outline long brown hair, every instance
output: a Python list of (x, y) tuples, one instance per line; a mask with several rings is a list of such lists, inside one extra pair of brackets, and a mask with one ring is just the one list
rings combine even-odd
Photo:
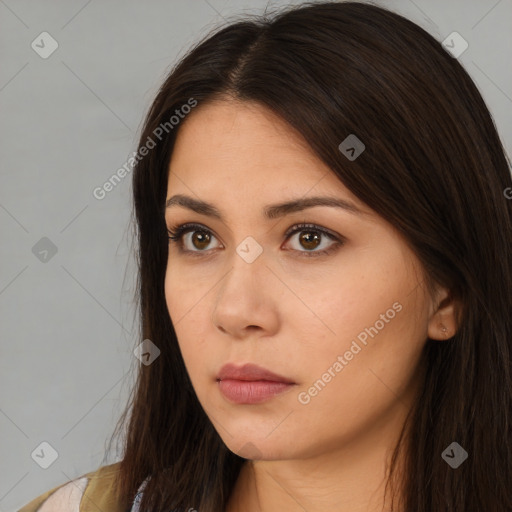
[[(168, 259), (168, 244), (164, 213), (170, 157), (179, 126), (168, 123), (173, 113), (195, 100), (198, 108), (214, 99), (229, 97), (265, 105), (296, 129), (348, 189), (402, 233), (426, 270), (430, 282), (447, 286), (462, 305), (458, 331), (451, 340), (439, 343), (427, 338), (422, 355), (426, 375), (416, 403), (408, 418), (407, 478), (399, 483), (405, 495), (404, 510), (418, 512), (512, 510), (512, 334), (511, 291), (512, 203), (503, 192), (512, 185), (508, 159), (486, 104), (463, 66), (442, 47), (441, 43), (413, 22), (380, 6), (358, 2), (328, 2), (305, 4), (260, 17), (248, 16), (216, 29), (187, 53), (166, 77), (146, 117), (138, 148), (152, 140), (156, 145), (134, 166), (133, 191), (137, 239), (138, 291), (141, 331), (136, 342), (149, 338), (162, 352), (151, 365), (141, 365), (134, 390), (114, 434), (126, 427), (117, 488), (119, 500), (127, 510), (140, 484), (150, 475), (140, 506), (143, 511), (186, 510), (192, 507), (203, 512), (223, 511), (244, 460), (226, 447), (197, 400), (183, 361), (165, 302), (164, 281)], [(337, 147), (352, 132), (367, 146), (356, 160), (349, 161)], [(440, 455), (454, 441), (468, 452), (468, 459), (455, 470)], [(397, 444), (395, 458), (403, 443)]]

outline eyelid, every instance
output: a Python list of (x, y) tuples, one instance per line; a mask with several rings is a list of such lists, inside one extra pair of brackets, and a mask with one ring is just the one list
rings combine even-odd
[[(326, 249), (318, 251), (303, 251), (292, 249), (290, 251), (298, 253), (302, 256), (311, 257), (325, 255), (341, 245), (344, 245), (346, 238), (324, 227), (311, 223), (307, 223), (303, 222), (294, 224), (285, 232), (284, 236), (287, 240), (293, 235), (300, 232), (309, 230), (320, 233), (330, 239), (333, 243)], [(183, 249), (183, 236), (189, 232), (202, 231), (211, 234), (219, 240), (216, 234), (210, 228), (198, 223), (184, 223), (168, 228), (169, 240), (174, 238), (172, 241), (180, 244), (179, 249), (181, 252), (195, 256), (201, 256), (206, 257), (211, 253), (212, 249), (204, 250), (195, 250)]]
[(184, 235), (190, 232), (198, 231), (202, 231), (211, 234), (218, 239), (218, 238), (212, 230), (201, 224), (195, 223), (186, 223), (182, 224), (179, 224), (171, 228), (167, 228), (169, 241), (177, 242), (180, 252), (192, 255), (193, 256), (201, 256), (205, 257), (209, 254), (211, 254), (211, 249), (203, 251), (185, 249), (181, 246), (183, 246), (183, 239)]
[(311, 223), (302, 222), (304, 223), (298, 223), (291, 226), (284, 234), (285, 238), (287, 238), (293, 234), (299, 231), (304, 231), (308, 229), (312, 230), (317, 231), (326, 235), (332, 239), (343, 239), (342, 235), (338, 235), (330, 230), (321, 226)]
[(301, 232), (305, 232), (310, 231), (317, 232), (329, 239), (332, 243), (326, 249), (309, 251), (305, 250), (303, 251), (292, 249), (290, 250), (297, 253), (299, 257), (319, 257), (328, 255), (345, 243), (346, 238), (333, 232), (326, 228), (310, 223), (298, 223), (290, 227), (285, 233), (285, 238), (288, 240), (291, 236)]

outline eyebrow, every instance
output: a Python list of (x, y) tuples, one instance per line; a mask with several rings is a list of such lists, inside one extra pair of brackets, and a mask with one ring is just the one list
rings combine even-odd
[[(339, 198), (322, 196), (317, 197), (303, 198), (267, 206), (264, 210), (264, 216), (268, 219), (274, 219), (292, 213), (300, 211), (317, 206), (324, 206), (340, 208), (354, 215), (362, 215), (366, 214), (353, 203)], [(176, 205), (184, 207), (200, 214), (216, 218), (224, 222), (223, 216), (215, 206), (209, 203), (180, 194), (173, 196), (166, 201), (166, 209)]]

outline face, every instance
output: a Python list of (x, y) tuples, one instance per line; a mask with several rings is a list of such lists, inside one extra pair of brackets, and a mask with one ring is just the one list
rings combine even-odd
[[(279, 118), (258, 104), (229, 101), (200, 105), (181, 126), (170, 163), (167, 198), (175, 198), (166, 210), (166, 224), (173, 231), (185, 224), (194, 224), (170, 243), (165, 283), (166, 303), (196, 396), (224, 442), (232, 451), (248, 458), (273, 459), (309, 457), (319, 453), (336, 450), (379, 429), (380, 434), (396, 429), (396, 419), (403, 416), (413, 400), (420, 353), (427, 339), (427, 324), (433, 312), (420, 264), (398, 232), (357, 198), (339, 181), (335, 174), (312, 153), (301, 137)], [(277, 383), (279, 378), (250, 374), (243, 383), (237, 375), (218, 381), (221, 368), (228, 362), (240, 367), (250, 362), (284, 378), (289, 384)], [(321, 197), (337, 201), (339, 206), (301, 204), (305, 200)], [(178, 194), (209, 206), (179, 205)], [(273, 205), (298, 202), (299, 206), (270, 210)]]

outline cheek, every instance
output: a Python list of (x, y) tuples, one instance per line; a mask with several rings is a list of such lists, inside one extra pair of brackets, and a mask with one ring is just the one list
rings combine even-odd
[[(351, 267), (347, 265), (338, 275), (332, 273), (328, 286), (322, 288), (327, 293), (320, 293), (312, 287), (303, 287), (301, 292), (313, 314), (306, 313), (297, 316), (297, 329), (300, 333), (301, 366), (304, 370), (304, 387), (310, 386), (318, 380), (330, 382), (324, 387), (335, 388), (340, 387), (358, 396), (362, 390), (370, 388), (379, 382), (379, 375), (394, 389), (398, 389), (411, 378), (426, 339), (426, 326), (424, 290), (409, 262), (397, 257), (382, 260), (382, 264), (375, 260), (369, 262), (362, 259)], [(329, 378), (329, 371), (336, 374), (336, 378)], [(340, 366), (339, 355), (344, 359)]]
[(211, 282), (204, 280), (195, 279), (193, 275), (193, 271), (181, 269), (178, 265), (168, 265), (165, 277), (164, 285), (167, 308), (175, 329), (178, 329), (181, 324), (186, 324), (190, 315), (197, 316), (197, 308), (206, 297), (211, 287)]
[(207, 310), (207, 295), (211, 290), (211, 283), (195, 281), (187, 277), (187, 273), (180, 272), (177, 268), (168, 267), (164, 281), (166, 305), (177, 337), (179, 347), (191, 379), (194, 381), (194, 377), (199, 371), (204, 374), (205, 359), (205, 352), (208, 348), (205, 341), (207, 337), (204, 332), (205, 326), (205, 320), (209, 318)]
[(165, 278), (165, 294), (167, 309), (177, 337), (179, 346), (188, 369), (190, 358), (190, 354), (194, 353), (190, 345), (190, 341), (195, 339), (190, 331), (192, 326), (189, 322), (190, 313), (193, 313), (189, 305), (190, 300), (193, 293), (191, 289), (185, 285), (185, 280), (179, 278), (179, 274), (168, 267)]
[(292, 284), (299, 301), (290, 296), (289, 302), (294, 304), (286, 313), (296, 322), (300, 323), (304, 333), (303, 342), (316, 350), (321, 350), (322, 347), (340, 349), (350, 345), (352, 339), (379, 320), (381, 314), (388, 312), (389, 317), (399, 316), (393, 308), (393, 304), (403, 298), (409, 286), (407, 280), (402, 278), (400, 272), (392, 272), (373, 258), (351, 260), (347, 258), (340, 267), (308, 281), (298, 280)]
[(387, 293), (337, 294), (337, 302), (332, 301), (333, 307), (326, 311), (325, 321), (337, 334), (324, 334), (311, 343), (315, 329), (303, 330), (300, 363), (303, 380), (293, 399), (295, 411), (299, 414), (301, 427), (300, 433), (283, 430), (283, 436), (292, 436), (298, 444), (308, 442), (307, 433), (315, 432), (318, 443), (328, 446), (336, 444), (340, 438), (350, 439), (377, 424), (386, 413), (395, 407), (407, 409), (407, 398), (414, 385), (420, 356), (425, 340), (420, 309), (423, 303), (420, 289), (411, 294), (408, 287), (388, 288)]

